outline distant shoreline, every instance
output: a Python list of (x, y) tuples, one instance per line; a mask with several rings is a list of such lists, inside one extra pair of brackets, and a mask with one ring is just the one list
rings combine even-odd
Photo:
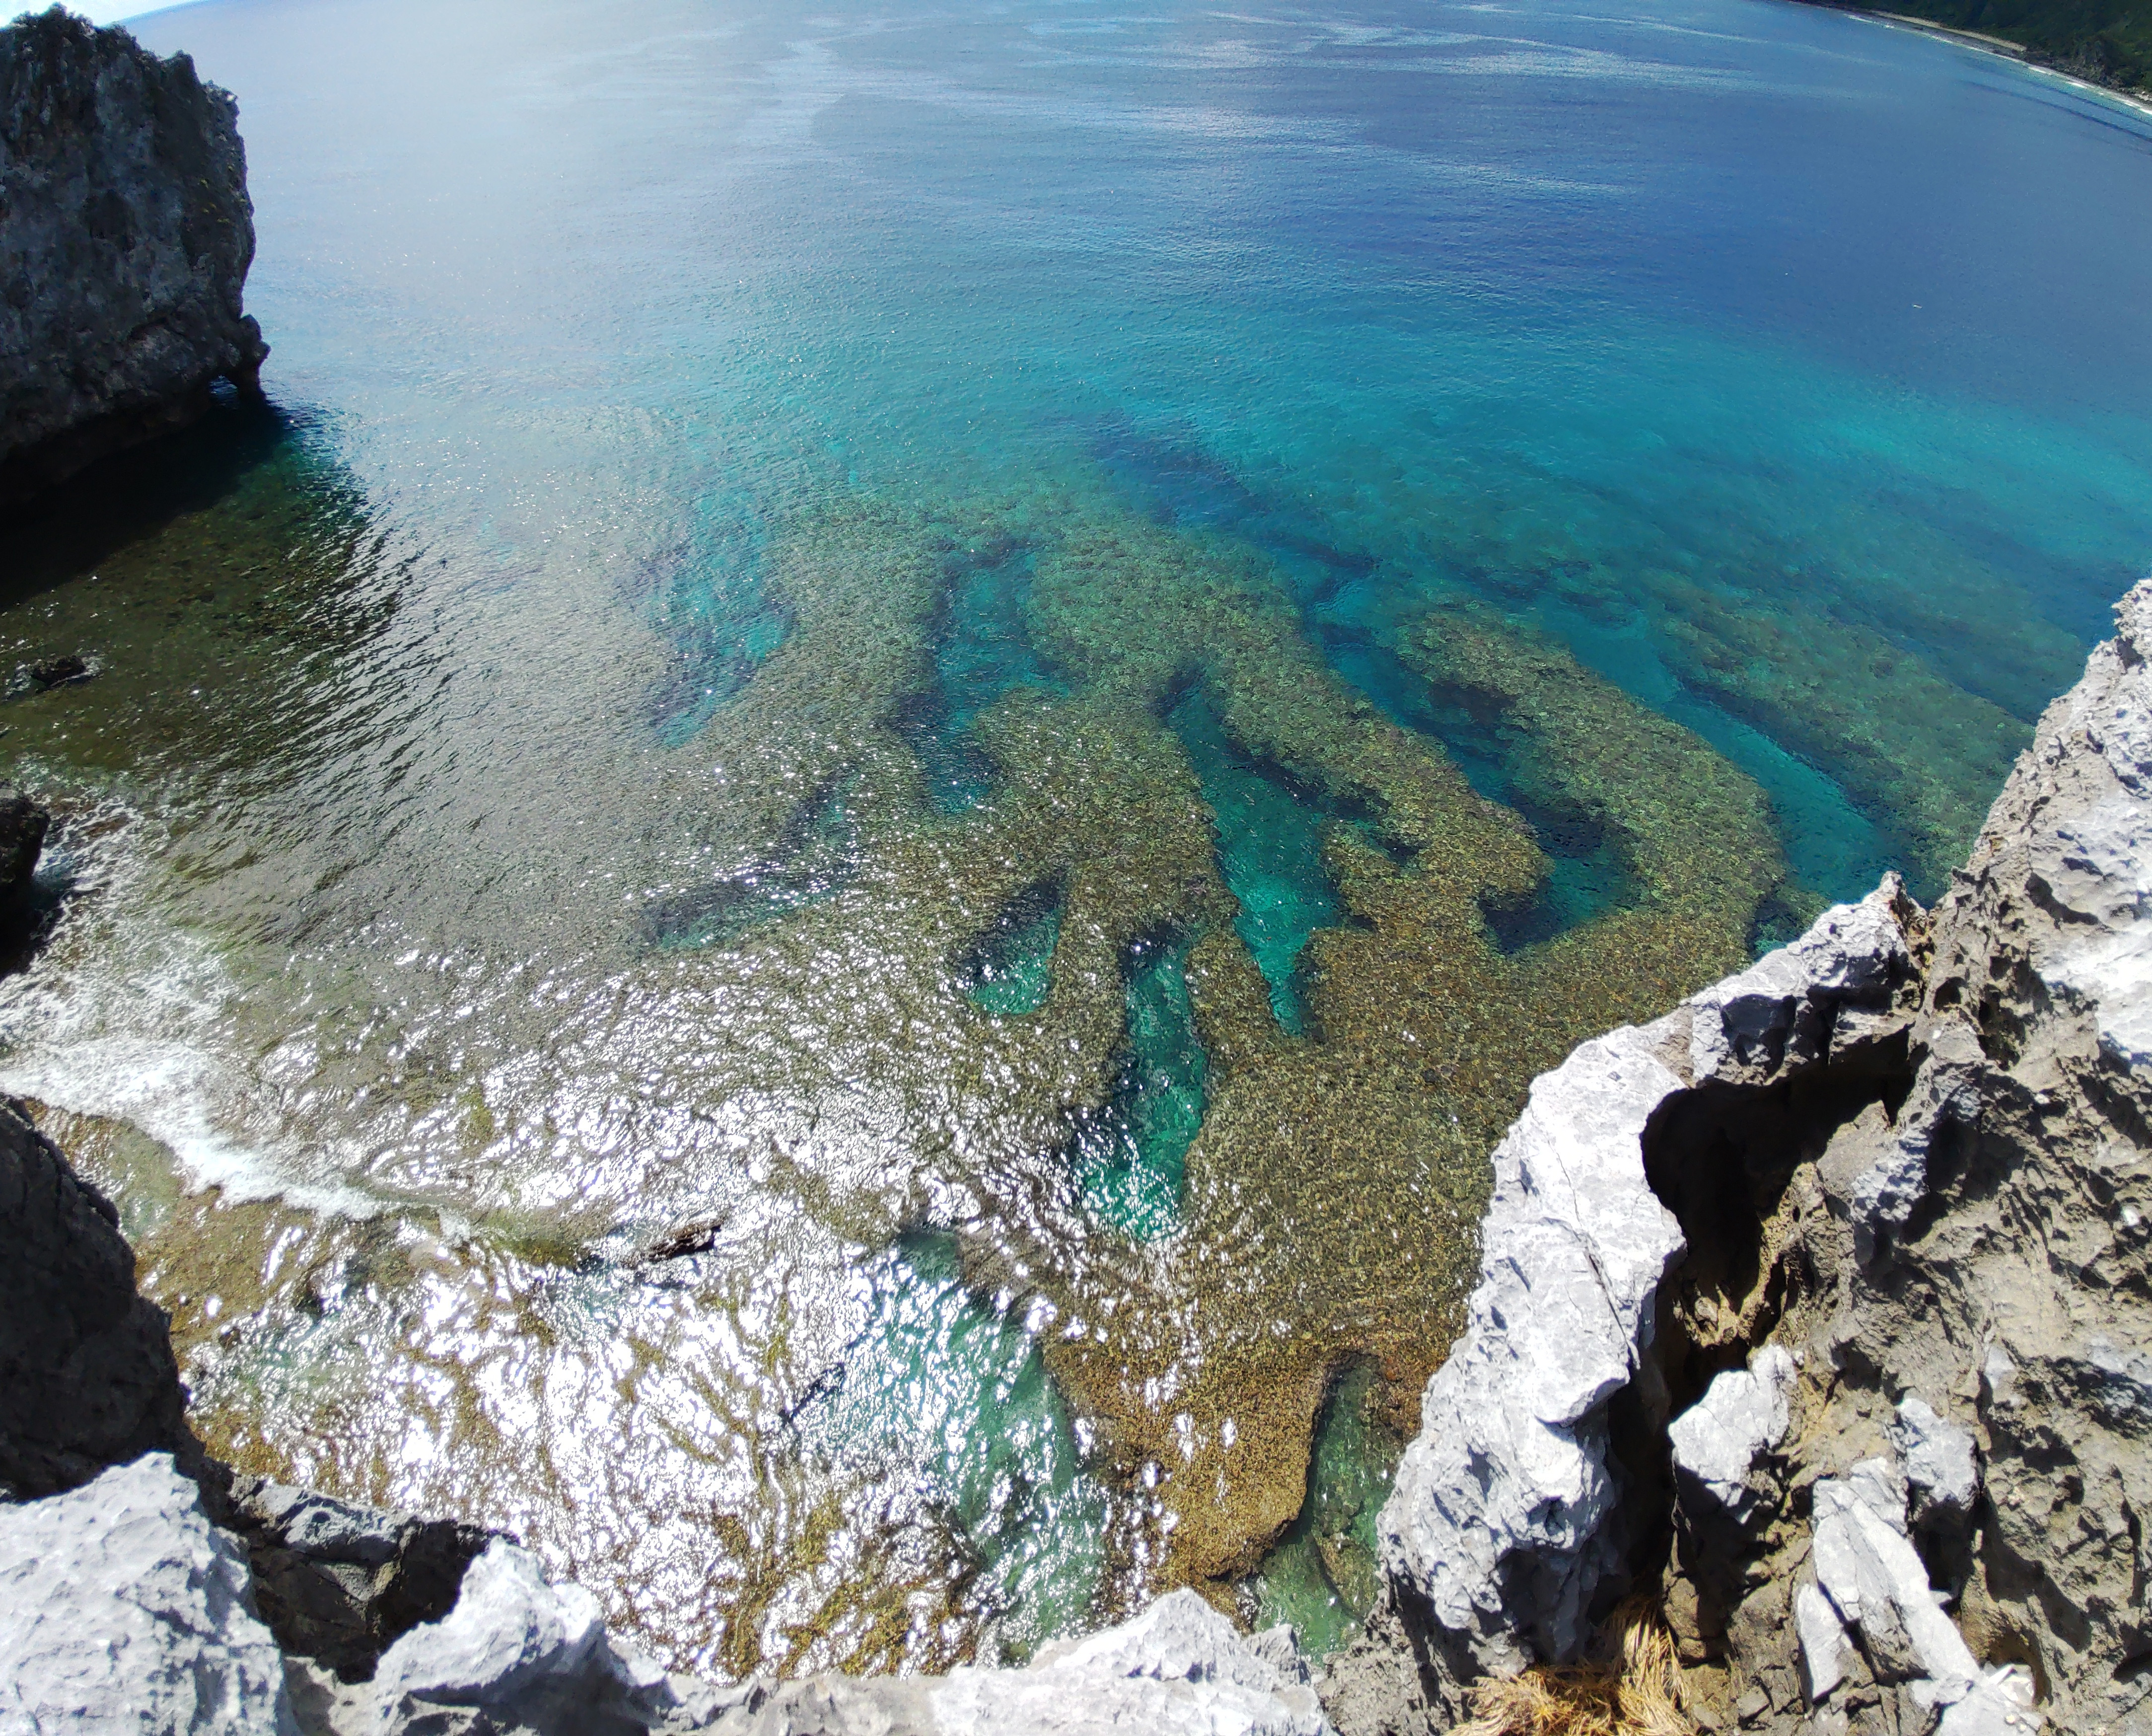
[(2111, 99), (2148, 116), (2152, 116), (2152, 97), (2094, 82), (2037, 59), (2026, 46), (1997, 37), (1956, 28), (1909, 15), (1841, 3), (1840, 0), (1797, 0), (1797, 3), (1810, 5), (1869, 21), (1906, 28), (2015, 62), (2099, 95)]

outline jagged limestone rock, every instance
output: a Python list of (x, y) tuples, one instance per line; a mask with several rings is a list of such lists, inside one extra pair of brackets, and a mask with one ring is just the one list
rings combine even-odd
[(119, 28), (99, 29), (57, 7), (0, 29), (0, 505), (60, 480), (102, 454), (190, 420), (206, 408), (212, 383), (221, 377), (251, 389), (266, 352), (257, 323), (242, 312), (242, 290), (255, 243), (234, 99), (199, 79), (187, 56), (158, 59)]
[(865, 1681), (832, 1678), (779, 1686), (759, 1700), (750, 1696), (718, 1718), (713, 1728), (728, 1736), (993, 1736), (1019, 1730), (1043, 1736), (1104, 1736), (1124, 1730), (1167, 1736), (1324, 1736), (1329, 1728), (1313, 1691), (1256, 1650), (1196, 1594), (1184, 1590), (1160, 1599), (1133, 1620), (1084, 1640), (1049, 1647), (1029, 1668), (1012, 1670), (960, 1667), (944, 1678)]
[(1646, 1129), (1667, 1099), (1712, 1084), (1761, 1085), (1823, 1063), (1841, 1007), (1880, 1013), (1907, 967), (1895, 880), (1860, 904), (1828, 911), (1805, 936), (1646, 1028), (1624, 1028), (1581, 1046), (1557, 1070), (1535, 1081), (1526, 1109), (1495, 1153), (1495, 1194), (1482, 1227), (1481, 1276), (1464, 1337), (1426, 1388), (1421, 1433), (1408, 1449), (1379, 1524), (1384, 1566), (1481, 1667), (1513, 1671), (1532, 1659), (1566, 1661), (1582, 1647), (1591, 1596), (1619, 1560), (1620, 1541), (1607, 1525), (1621, 1492), (1609, 1459), (1606, 1405), (1650, 1353), (1660, 1284), (1686, 1248), (1677, 1221), (1647, 1179)]
[[(1561, 1656), (1579, 1634), (1565, 1619), (1604, 1576), (1612, 1533), (1675, 1523), (1675, 1553), (1661, 1586), (1696, 1711), (1708, 1725), (1773, 1733), (1924, 1729), (2020, 1736), (2044, 1724), (2131, 1736), (2152, 1730), (2142, 1517), (2152, 1499), (2152, 581), (2117, 607), (2118, 637), (2093, 652), (2081, 684), (2050, 708), (1950, 891), (1927, 916), (1892, 888), (1828, 917), (1804, 940), (1693, 998), (1648, 1046), (1627, 1032), (1586, 1045), (1534, 1089), (1531, 1109), (1505, 1141), (1473, 1332), (1429, 1388), (1428, 1422), (1385, 1515), (1398, 1581), (1424, 1601), (1415, 1687), (1455, 1703), (1444, 1671)], [(1755, 1507), (1731, 1534), (1695, 1509), (1723, 1510), (1709, 1479), (1673, 1475), (1718, 1465), (1697, 1407), (1731, 1367), (1777, 1350), (1803, 1363), (1778, 1475), (1740, 1483)], [(1606, 1297), (1591, 1349), (1600, 1369), (1628, 1356), (1627, 1393), (1551, 1431), (1528, 1382), (1469, 1382), (1495, 1357), (1573, 1365), (1579, 1346), (1541, 1348), (1548, 1297), (1565, 1287)], [(1687, 1234), (1638, 1307), (1633, 1272), (1596, 1264), (1598, 1221), (1519, 1234), (1579, 1198), (1643, 1219), (1662, 1201)], [(1330, 1702), (1347, 1730), (1447, 1727), (1441, 1710), (1417, 1724), (1333, 1666)], [(1647, 1114), (1606, 1098), (1610, 1061), (1646, 1053), (1684, 1075)], [(1641, 1414), (1618, 1468), (1594, 1419), (1620, 1402)], [(1519, 1150), (1565, 1160), (1559, 1189), (1535, 1190)], [(1609, 1350), (1608, 1322), (1650, 1322)], [(1568, 1453), (1519, 1454), (1556, 1433)], [(1391, 1616), (1393, 1653), (1415, 1632)]]
[(384, 1728), (391, 1727), (406, 1700), (451, 1705), (489, 1706), (504, 1703), (543, 1678), (575, 1673), (602, 1637), (603, 1623), (595, 1598), (580, 1586), (553, 1587), (526, 1551), (496, 1538), (466, 1571), (456, 1606), (439, 1621), (415, 1627), (394, 1642), (380, 1660), (373, 1685)]
[(439, 1620), (454, 1606), (464, 1572), (494, 1537), (479, 1527), (366, 1506), (251, 1476), (235, 1476), (230, 1483), (224, 1518), (248, 1543), (261, 1611), (287, 1652), (317, 1661), (347, 1683), (370, 1679), (383, 1651), (414, 1627)]
[(165, 1453), (149, 1453), (69, 1492), (0, 1510), (0, 1729), (32, 1731), (69, 1728), (155, 1736), (297, 1736), (279, 1651), (251, 1607), (246, 1558), (237, 1541), (211, 1525), (195, 1484)]
[(1978, 1491), (1979, 1476), (1971, 1433), (1945, 1420), (1916, 1393), (1908, 1393), (1898, 1404), (1896, 1418), (1886, 1431), (1903, 1461), (1906, 1478), (1915, 1491), (1916, 1520), (1931, 1514), (1969, 1515)]
[(1748, 1480), (1759, 1457), (1781, 1443), (1790, 1424), (1787, 1394), (1799, 1377), (1794, 1357), (1779, 1346), (1768, 1346), (1754, 1358), (1749, 1368), (1727, 1371), (1716, 1377), (1700, 1403), (1674, 1420), (1668, 1431), (1674, 1464), (1736, 1520), (1746, 1522), (1758, 1499)]
[(317, 1561), (378, 1567), (394, 1557), (409, 1520), (401, 1515), (346, 1502), (320, 1494), (272, 1482), (263, 1484), (250, 1498), (249, 1508), (285, 1546)]
[(1794, 1619), (1802, 1659), (1804, 1690), (1811, 1704), (1821, 1704), (1845, 1677), (1845, 1657), (1850, 1642), (1836, 1607), (1817, 1583), (1812, 1581), (1799, 1585), (1794, 1596)]
[(416, 1628), (385, 1657), (375, 1683), (341, 1688), (317, 1678), (299, 1700), (307, 1736), (407, 1736), (483, 1728), (496, 1736), (581, 1736), (586, 1731), (710, 1731), (719, 1736), (997, 1736), (1016, 1730), (1045, 1736), (1100, 1736), (1127, 1731), (1170, 1736), (1328, 1736), (1329, 1728), (1302, 1663), (1277, 1632), (1250, 1641), (1192, 1591), (1169, 1593), (1130, 1621), (1084, 1639), (1058, 1642), (1021, 1670), (961, 1667), (942, 1677), (759, 1679), (720, 1689), (671, 1677), (602, 1632), (586, 1592), (547, 1585), (524, 1552), (499, 1542), (475, 1564), (456, 1612), (434, 1628)]

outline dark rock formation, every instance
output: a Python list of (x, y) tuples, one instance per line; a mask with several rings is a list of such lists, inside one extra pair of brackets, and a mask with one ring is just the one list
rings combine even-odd
[[(33, 1500), (75, 1488), (150, 1451), (165, 1449), (199, 1486), (207, 1515), (246, 1544), (259, 1610), (284, 1652), (317, 1659), (344, 1680), (364, 1679), (386, 1647), (411, 1627), (439, 1619), (454, 1606), (465, 1569), (492, 1539), (480, 1527), (364, 1508), (233, 1473), (206, 1455), (184, 1422), (185, 1398), (164, 1312), (136, 1291), (134, 1253), (118, 1228), (117, 1211), (30, 1122), (22, 1104), (0, 1098), (0, 1500)], [(12, 810), (0, 804), (0, 829)]]
[(414, 1627), (440, 1620), (454, 1607), (466, 1570), (494, 1536), (478, 1526), (369, 1508), (252, 1476), (232, 1478), (221, 1520), (246, 1540), (256, 1601), (262, 1617), (286, 1652), (316, 1660), (343, 1682), (367, 1681), (388, 1646)]
[(17, 1499), (39, 1496), (75, 1487), (105, 1469), (161, 1446), (189, 1460), (200, 1454), (182, 1419), (185, 1401), (164, 1313), (135, 1291), (134, 1254), (117, 1227), (117, 1211), (101, 1193), (79, 1176), (13, 1099), (0, 1099), (0, 1491)]
[(255, 243), (235, 99), (199, 79), (187, 56), (157, 59), (120, 28), (99, 29), (57, 8), (0, 29), (0, 506), (25, 498), (108, 453), (189, 422), (206, 409), (219, 378), (251, 390), (266, 349), (256, 321), (242, 313), (242, 290)]
[(25, 794), (0, 795), (0, 948), (3, 948), (34, 920), (33, 878), (49, 829), (50, 817), (48, 810)]
[(32, 686), (41, 691), (89, 679), (92, 673), (84, 659), (74, 653), (40, 660), (30, 665), (28, 672)]

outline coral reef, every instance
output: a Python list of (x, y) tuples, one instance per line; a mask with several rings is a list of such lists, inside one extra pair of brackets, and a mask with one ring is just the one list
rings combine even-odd
[[(1029, 1023), (964, 1013), (951, 1075), (1010, 1082), (960, 1112), (972, 1166), (949, 1180), (998, 1198), (999, 1211), (961, 1229), (978, 1286), (1042, 1294), (1073, 1327), (1048, 1338), (1048, 1363), (1124, 1483), (1155, 1491), (1159, 1533), (1134, 1546), (1174, 1581), (1222, 1588), (1246, 1574), (1302, 1504), (1314, 1416), (1337, 1370), (1371, 1358), (1394, 1387), (1416, 1388), (1447, 1341), (1482, 1188), (1481, 1156), (1529, 1076), (1590, 1028), (1663, 1002), (1737, 960), (1781, 869), (1755, 789), (1686, 732), (1653, 718), (1547, 644), (1520, 648), (1492, 619), (1458, 610), (1416, 622), (1408, 654), (1426, 678), (1506, 711), (1556, 787), (1615, 840), (1632, 886), (1616, 906), (1524, 952), (1507, 953), (1489, 931), (1489, 903), (1530, 900), (1547, 871), (1529, 822), (1476, 794), (1437, 742), (1392, 722), (1324, 666), (1277, 580), (1246, 551), (1165, 530), (1098, 502), (1066, 496), (990, 505), (983, 525), (949, 546), (1030, 551), (1025, 621), (1060, 690), (1014, 686), (974, 726), (995, 783), (975, 809), (947, 816), (926, 805), (886, 722), (925, 674), (934, 568), (922, 536), (877, 515), (798, 531), (779, 567), (798, 630), (711, 727), (723, 774), (771, 792), (759, 823), (772, 837), (788, 823), (785, 800), (845, 776), (860, 845), (854, 896), (886, 897), (939, 929), (897, 949), (908, 958), (957, 953), (1032, 886), (1061, 888), (1050, 993)], [(1206, 1064), (1202, 1126), (1186, 1147), (1177, 1232), (1165, 1244), (1115, 1237), (1039, 1157), (1062, 1147), (1066, 1119), (1105, 1109), (1123, 1050), (1122, 992), (1144, 941), (1163, 932), (1192, 936), (1185, 971)], [(1220, 842), (1166, 715), (1198, 690), (1234, 750), (1318, 799), (1329, 814), (1323, 856), (1340, 916), (1312, 935), (1297, 967), (1305, 1035), (1286, 1029), (1235, 926)], [(920, 1078), (923, 1057), (891, 1039), (886, 1061), (850, 1048), (837, 1062), (849, 1078)], [(820, 952), (799, 916), (761, 943), (806, 964)], [(764, 965), (759, 977), (810, 1003), (828, 989)], [(841, 724), (785, 733), (776, 718), (840, 713)], [(1403, 1226), (1389, 1201), (1419, 1196)], [(872, 1040), (855, 1018), (843, 1040)]]
[[(533, 1144), (570, 1134), (503, 1123), (434, 1057), (365, 1050), (366, 1003), (331, 971), (320, 995), (354, 1010), (308, 1035), (258, 1034), (340, 1080), (372, 1079), (363, 1145), (379, 1151), (362, 1213), (178, 1190), (170, 1161), (121, 1128), (50, 1112), (50, 1127), (120, 1186), (150, 1291), (170, 1310), (209, 1443), (247, 1473), (411, 1507), (454, 1504), (527, 1535), (554, 1567), (587, 1544), (558, 1522), (596, 1475), (610, 1543), (574, 1569), (594, 1586), (642, 1585), (630, 1631), (712, 1672), (952, 1666), (987, 1642), (1020, 1657), (1042, 1632), (979, 1556), (1019, 1507), (877, 1519), (893, 1485), (850, 1448), (801, 1444), (850, 1352), (774, 1325), (758, 1273), (794, 1267), (803, 1233), (871, 1254), (929, 1226), (952, 1231), (970, 1305), (1028, 1327), (1107, 1495), (1101, 1613), (1180, 1582), (1232, 1606), (1309, 1500), (1311, 1439), (1348, 1371), (1370, 1382), (1366, 1450), (1383, 1459), (1459, 1322), (1491, 1148), (1531, 1076), (1593, 1028), (1652, 1011), (1742, 960), (1784, 871), (1761, 794), (1720, 758), (1539, 638), (1463, 602), (1401, 619), (1386, 641), (1397, 683), (1499, 735), (1512, 807), (1476, 788), (1440, 730), (1399, 719), (1345, 677), (1266, 557), (1230, 539), (1172, 530), (1061, 482), (922, 512), (850, 497), (791, 522), (772, 541), (762, 612), (789, 624), (692, 743), (648, 772), (621, 762), (652, 864), (624, 923), (575, 891), (576, 858), (525, 863), (564, 891), (541, 918), (608, 961), (616, 1019), (661, 972), (679, 1010), (665, 1033), (670, 1114), (743, 1129), (723, 1170), (646, 1162), (568, 1202), (520, 1193)], [(307, 592), (219, 579), (213, 603), (170, 581), (183, 632), (209, 622), (234, 678), (261, 682), (263, 735), (315, 727), (270, 669), (288, 613), (393, 655), (385, 596), (403, 551), (344, 520), (333, 486), (314, 510), (263, 523), (322, 565)], [(316, 876), (349, 891), (382, 872), (354, 840), (305, 836), (295, 886), (241, 865), (220, 884), (271, 936), (305, 930)], [(693, 1525), (728, 1541), (706, 1573), (668, 1573), (683, 1528), (644, 1470), (683, 1456), (738, 1483)], [(112, 673), (99, 703), (180, 758), (185, 720)], [(505, 1414), (499, 1373), (539, 1357), (565, 1409), (535, 1425)], [(1302, 1550), (1316, 1587), (1365, 1606), (1373, 1573), (1335, 1547)], [(384, 909), (416, 901), (445, 934), (482, 886), (379, 884)], [(465, 1151), (453, 1175), (404, 1178), (394, 1153), (432, 1126)], [(187, 554), (185, 509), (119, 561)], [(617, 1469), (590, 1466), (563, 1429), (613, 1429)], [(637, 1298), (632, 1350), (580, 1323)], [(1250, 946), (1251, 911), (1291, 908), (1282, 940)], [(722, 1257), (651, 1253), (684, 1225)], [(1270, 853), (1262, 820), (1292, 819), (1292, 860)], [(1574, 898), (1562, 890), (1578, 846), (1594, 879)], [(408, 1483), (411, 1432), (436, 1444)]]

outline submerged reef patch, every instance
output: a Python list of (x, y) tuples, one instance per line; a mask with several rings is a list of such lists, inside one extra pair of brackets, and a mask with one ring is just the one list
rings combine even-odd
[[(515, 1154), (603, 1134), (534, 1115), (501, 1123), (469, 1077), (403, 1059), (389, 1086), (459, 1134), (496, 1206), (447, 1223), (409, 1195), (373, 1228), (312, 1232), (307, 1257), (271, 1283), (284, 1207), (221, 1207), (231, 1272), (151, 1271), (195, 1355), (205, 1432), (246, 1469), (366, 1491), (418, 1440), (468, 1505), (541, 1541), (588, 1479), (633, 1523), (606, 1543), (643, 1586), (628, 1627), (709, 1636), (700, 1665), (723, 1672), (947, 1663), (980, 1643), (1021, 1652), (1082, 1601), (1004, 1550), (1019, 1478), (1064, 1464), (1044, 1409), (1018, 1462), (890, 1480), (831, 1384), (873, 1345), (902, 1404), (921, 1343), (999, 1373), (982, 1417), (1046, 1380), (1104, 1507), (1063, 1490), (1101, 1617), (1173, 1583), (1226, 1602), (1293, 1574), (1352, 1603), (1359, 1498), (1458, 1328), (1494, 1144), (1530, 1079), (1591, 1030), (1649, 1014), (1737, 965), (1784, 871), (1761, 792), (1704, 744), (1482, 605), (1462, 599), (1388, 623), (1379, 648), (1419, 712), (1480, 719), (1498, 738), (1494, 780), (1344, 678), (1270, 556), (1231, 534), (1159, 523), (1081, 476), (921, 509), (849, 497), (779, 525), (766, 551), (769, 602), (793, 627), (665, 770), (653, 885), (586, 1041), (665, 1053), (662, 1112), (715, 1129), (706, 1156), (675, 1165), (633, 1155), (572, 1202), (521, 1193)], [(1551, 815), (1621, 870), (1540, 937), (1500, 931), (1500, 913), (1545, 905), (1570, 846)], [(911, 1300), (835, 1302), (861, 1262), (902, 1248)], [(356, 1343), (399, 1343), (398, 1389), (357, 1393), (334, 1372)], [(683, 1513), (637, 1477), (657, 1454), (728, 1492)], [(883, 1338), (817, 1338), (819, 1314), (882, 1308)], [(638, 972), (669, 973), (663, 1033), (641, 1031)], [(246, 1297), (250, 1323), (228, 1343), (200, 1303)], [(938, 754), (959, 741), (976, 773), (957, 802)], [(692, 1576), (667, 1566), (690, 1535), (714, 1566)], [(536, 1411), (514, 1396), (544, 1368)]]
[[(1505, 945), (1486, 914), (1540, 898), (1553, 870), (1533, 820), (1482, 794), (1434, 736), (1398, 724), (1330, 667), (1266, 556), (1233, 539), (1159, 525), (1100, 493), (1043, 487), (1035, 495), (974, 503), (940, 527), (868, 509), (794, 530), (785, 544), (801, 630), (712, 732), (720, 745), (767, 739), (754, 720), (826, 703), (844, 723), (761, 747), (764, 781), (826, 777), (840, 755), (864, 768), (860, 880), (843, 902), (774, 925), (756, 950), (811, 1017), (827, 995), (784, 963), (881, 936), (878, 994), (830, 1023), (819, 1089), (860, 1084), (896, 1102), (913, 1170), (897, 1194), (967, 1200), (955, 1229), (974, 1284), (1036, 1297), (1048, 1307), (1046, 1361), (1119, 1486), (1140, 1495), (1139, 1523), (1116, 1535), (1125, 1568), (1222, 1591), (1250, 1571), (1305, 1502), (1312, 1431), (1338, 1368), (1371, 1367), (1399, 1417), (1454, 1333), (1492, 1144), (1530, 1079), (1585, 1033), (1659, 1007), (1745, 957), (1752, 922), (1784, 873), (1761, 793), (1711, 749), (1544, 643), (1464, 603), (1424, 614), (1388, 649), (1426, 694), (1499, 712), (1515, 764), (1532, 766), (1540, 811), (1569, 814), (1623, 869), (1608, 896), (1539, 943)], [(977, 711), (971, 731), (995, 769), (992, 794), (959, 814), (931, 799), (921, 759), (889, 723), (932, 657), (934, 546), (998, 539), (1028, 551), (1023, 634), (1063, 687), (1013, 683)], [(1204, 799), (1234, 776), (1289, 800), (1320, 866), (1293, 946), (1261, 957), (1261, 917), (1237, 896), (1231, 805)], [(980, 1003), (981, 961), (1037, 926), (1011, 916), (1047, 884), (1060, 889), (1045, 988), (999, 1014)], [(1124, 1129), (1113, 1158), (1053, 1134), (1068, 1120)], [(971, 967), (907, 987), (906, 960), (967, 956)], [(894, 939), (889, 924), (949, 935), (941, 946)], [(1193, 1043), (1170, 1034), (1184, 981)], [(854, 1192), (839, 1211), (850, 1234), (870, 1235)]]

